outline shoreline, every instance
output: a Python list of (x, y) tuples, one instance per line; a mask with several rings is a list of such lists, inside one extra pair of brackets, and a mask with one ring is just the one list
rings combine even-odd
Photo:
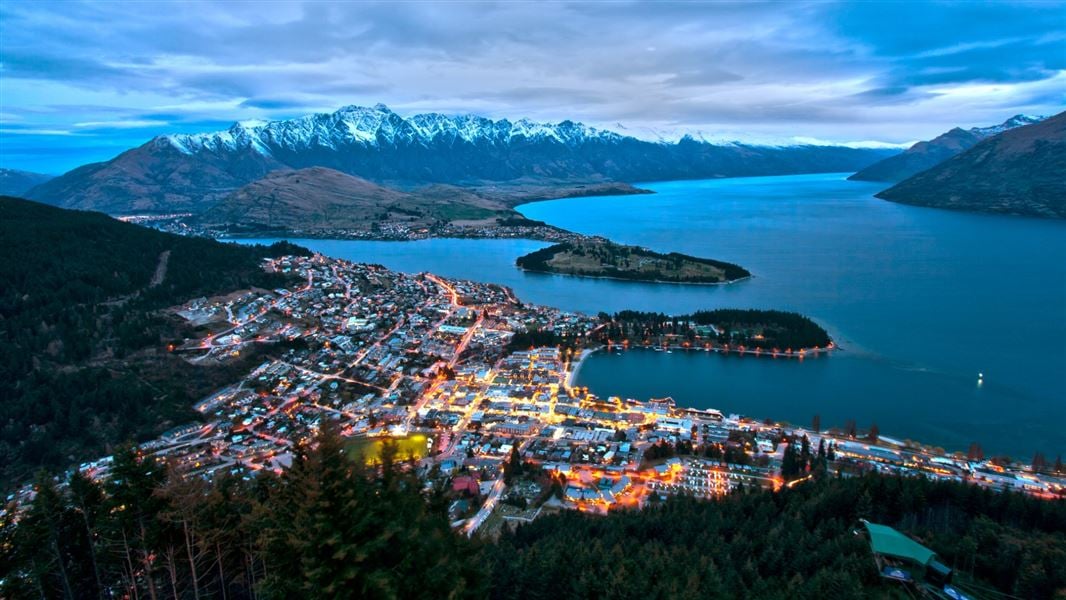
[(491, 236), (463, 235), (430, 235), (415, 237), (391, 237), (385, 236), (377, 237), (369, 236), (365, 237), (332, 235), (319, 235), (308, 233), (297, 234), (290, 232), (265, 232), (267, 233), (229, 234), (211, 237), (217, 241), (226, 242), (239, 240), (262, 239), (301, 240), (343, 241), (364, 242), (414, 242), (438, 239), (471, 240), (522, 240), (547, 243), (558, 243), (558, 240), (528, 236), (518, 236), (496, 235)]
[(801, 359), (807, 356), (815, 356), (843, 350), (832, 341), (828, 347), (817, 347), (803, 348), (789, 352), (780, 350), (776, 352), (772, 350), (730, 348), (701, 346), (697, 347), (677, 345), (659, 346), (645, 345), (626, 347), (621, 344), (611, 344), (600, 347), (610, 350), (616, 348), (627, 350), (654, 350), (659, 349), (673, 351), (708, 352), (726, 355), (730, 354), (749, 355), (759, 357)]
[(600, 275), (585, 275), (533, 269), (522, 267), (516, 264), (515, 267), (521, 271), (529, 273), (534, 273), (546, 275), (552, 275), (590, 279), (597, 279), (636, 283), (666, 284), (679, 285), (706, 286), (718, 286), (729, 285), (745, 281), (754, 278), (754, 275), (750, 275), (740, 278), (726, 281), (716, 282), (692, 282), (661, 280), (647, 279), (633, 279)]
[(588, 357), (606, 347), (607, 346), (599, 346), (595, 348), (589, 348), (583, 349), (576, 362), (572, 361), (571, 362), (568, 369), (568, 373), (565, 382), (565, 387), (568, 392), (573, 387), (573, 383)]
[(568, 390), (573, 387), (574, 382), (585, 362), (594, 353), (619, 349), (625, 351), (637, 350), (646, 351), (655, 351), (659, 349), (671, 351), (698, 352), (712, 353), (722, 355), (754, 356), (758, 358), (780, 358), (802, 360), (808, 356), (817, 356), (843, 350), (831, 342), (829, 347), (819, 347), (805, 348), (788, 352), (756, 349), (754, 350), (716, 347), (712, 348), (702, 347), (687, 347), (679, 345), (661, 346), (638, 346), (631, 348), (618, 344), (606, 344), (583, 349), (576, 361), (571, 361), (565, 381), (565, 386)]
[[(228, 235), (212, 238), (220, 242), (231, 242), (240, 243), (240, 240), (255, 240), (270, 239), (283, 240), (297, 243), (302, 240), (369, 242), (415, 242), (435, 239), (470, 240), (522, 240), (549, 244), (558, 242), (555, 240), (526, 236), (430, 236), (414, 238), (386, 238), (319, 236), (305, 234), (295, 235), (226, 234)], [(722, 286), (736, 284), (755, 278), (754, 274), (731, 280), (716, 282), (693, 282), (650, 279), (635, 279), (602, 275), (586, 275), (524, 268), (516, 264), (515, 268), (523, 272), (547, 275), (615, 281), (633, 283), (696, 286)]]

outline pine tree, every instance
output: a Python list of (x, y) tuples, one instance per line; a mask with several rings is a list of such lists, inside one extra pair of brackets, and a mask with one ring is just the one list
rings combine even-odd
[(141, 458), (133, 445), (126, 445), (115, 453), (107, 487), (107, 509), (111, 517), (107, 523), (111, 529), (107, 534), (111, 542), (116, 546), (122, 562), (127, 585), (136, 593), (142, 581), (150, 599), (157, 600), (159, 596), (156, 579), (156, 562), (153, 557), (162, 533), (159, 515), (165, 505), (163, 499), (155, 493), (163, 482), (166, 470), (152, 458)]
[(42, 472), (38, 476), (35, 486), (36, 494), (26, 517), (19, 525), (19, 532), (23, 535), (15, 542), (29, 553), (29, 561), (43, 595), (45, 590), (55, 585), (62, 593), (63, 598), (70, 599), (74, 597), (74, 585), (72, 581), (67, 542), (68, 533), (64, 525), (64, 519), (67, 508), (63, 499), (51, 478)]
[(444, 514), (434, 511), (418, 491), (422, 487), (417, 478), (394, 463), (395, 447), (386, 446), (381, 453), (381, 464), (372, 470), (348, 460), (334, 427), (327, 423), (312, 443), (298, 448), (291, 469), (269, 483), (267, 501), (256, 513), (256, 528), (262, 532), (260, 551), (265, 575), (260, 587), (267, 598), (330, 597), (400, 598), (441, 596), (458, 598), (479, 594), (484, 582), (465, 537), (453, 535)]
[(517, 445), (513, 445), (507, 461), (504, 463), (503, 468), (505, 476), (505, 483), (510, 486), (516, 478), (521, 477), (524, 470), (524, 463)]
[(1035, 472), (1040, 472), (1046, 469), (1047, 461), (1045, 455), (1041, 452), (1035, 452), (1032, 462), (1032, 470)]
[(68, 483), (69, 496), (73, 510), (79, 515), (86, 541), (89, 562), (93, 575), (93, 579), (98, 595), (102, 595), (104, 590), (103, 578), (99, 556), (100, 537), (97, 524), (102, 512), (104, 503), (103, 491), (100, 486), (84, 475), (79, 471), (75, 470)]
[(787, 481), (794, 479), (803, 469), (800, 457), (795, 447), (795, 440), (790, 439), (783, 455), (781, 470), (783, 479)]
[(863, 491), (858, 500), (855, 510), (856, 517), (862, 519), (869, 519), (872, 517), (873, 509), (873, 501), (869, 491)]
[(846, 434), (848, 437), (855, 438), (857, 434), (857, 428), (856, 423), (853, 419), (849, 419), (846, 423)]

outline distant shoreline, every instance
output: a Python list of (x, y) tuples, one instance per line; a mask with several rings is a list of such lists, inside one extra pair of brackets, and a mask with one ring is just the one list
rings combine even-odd
[(749, 275), (739, 278), (725, 281), (715, 282), (697, 282), (675, 281), (652, 279), (637, 279), (607, 276), (605, 275), (587, 275), (525, 268), (520, 266), (516, 265), (518, 269), (525, 272), (549, 275), (554, 275), (592, 279), (597, 279), (610, 280), (633, 283), (643, 283), (666, 284), (697, 286), (716, 286), (727, 285), (745, 281), (753, 278), (755, 275)]
[(781, 358), (790, 358), (801, 359), (807, 356), (823, 354), (843, 350), (834, 344), (827, 347), (815, 347), (803, 348), (789, 352), (781, 350), (774, 352), (774, 350), (726, 348), (719, 346), (709, 348), (702, 346), (686, 346), (674, 344), (666, 346), (642, 345), (626, 347), (621, 344), (612, 343), (598, 348), (609, 350), (619, 349), (627, 351), (632, 350), (649, 350), (654, 351), (658, 348), (671, 351), (706, 352), (711, 352), (719, 354), (726, 354), (749, 355), (758, 357)]

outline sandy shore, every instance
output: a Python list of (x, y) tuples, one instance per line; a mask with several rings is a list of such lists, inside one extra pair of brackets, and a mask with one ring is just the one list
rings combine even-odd
[(566, 389), (572, 388), (573, 382), (587, 358), (595, 352), (603, 348), (602, 346), (595, 348), (583, 350), (576, 361), (571, 361), (569, 371), (566, 380)]

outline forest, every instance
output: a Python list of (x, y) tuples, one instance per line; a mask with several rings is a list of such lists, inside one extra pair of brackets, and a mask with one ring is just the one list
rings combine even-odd
[(0, 596), (7, 598), (310, 598), (842, 598), (907, 598), (899, 588), (879, 577), (865, 539), (855, 533), (862, 518), (896, 527), (935, 550), (966, 587), (1023, 598), (1052, 598), (1066, 588), (1066, 502), (1053, 502), (956, 483), (870, 474), (846, 478), (822, 475), (777, 492), (748, 488), (710, 502), (680, 497), (654, 503), (639, 512), (613, 512), (605, 517), (569, 512), (545, 515), (494, 540), (470, 539), (450, 531), (442, 487), (424, 488), (409, 464), (396, 461), (395, 446), (384, 445), (380, 468), (346, 458), (343, 439), (327, 423), (313, 442), (298, 446), (292, 467), (279, 475), (222, 475), (208, 481), (125, 447), (116, 453), (109, 480), (101, 485), (77, 474), (62, 486), (41, 477), (36, 497), (16, 523), (10, 510), (0, 525)]
[[(255, 286), (272, 288), (287, 283), (284, 275), (267, 273), (260, 267), (263, 257), (308, 252), (285, 242), (269, 247), (225, 244), (208, 239), (178, 236), (118, 221), (101, 213), (66, 210), (11, 197), (0, 197), (0, 488), (7, 488), (30, 476), (37, 467), (63, 468), (80, 459), (100, 457), (116, 444), (129, 439), (145, 439), (178, 422), (193, 418), (190, 407), (196, 396), (228, 374), (228, 369), (204, 369), (191, 373), (186, 363), (161, 351), (167, 340), (180, 339), (182, 325), (159, 310), (195, 298)], [(158, 284), (151, 284), (166, 251), (165, 272)]]
[(600, 318), (605, 324), (598, 334), (602, 341), (611, 340), (615, 342), (626, 340), (637, 344), (670, 337), (676, 342), (727, 344), (767, 350), (780, 350), (825, 347), (832, 342), (828, 333), (814, 321), (798, 313), (773, 310), (741, 309), (717, 309), (697, 311), (689, 315), (670, 316), (661, 313), (634, 311), (622, 311), (612, 315), (601, 313)]
[(539, 519), (501, 537), (494, 547), (492, 594), (493, 599), (572, 597), (631, 598), (822, 598), (909, 597), (891, 583), (880, 580), (866, 541), (855, 532), (861, 518), (897, 527), (933, 549), (971, 588), (989, 590), (988, 598), (1003, 592), (1021, 598), (1052, 598), (1066, 590), (1066, 503), (1042, 501), (1010, 493), (998, 493), (964, 484), (870, 474), (854, 478), (813, 480), (779, 492), (753, 491), (735, 493), (712, 502), (678, 497), (639, 512), (617, 512), (603, 518), (570, 512)]

